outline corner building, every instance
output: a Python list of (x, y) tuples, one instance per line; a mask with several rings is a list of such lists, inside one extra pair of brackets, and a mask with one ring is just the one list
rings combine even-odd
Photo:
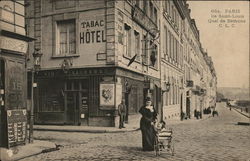
[(27, 36), (25, 29), (25, 16), (24, 1), (20, 0), (20, 1), (9, 0), (7, 1), (0, 1), (0, 160), (6, 160), (12, 155), (10, 155), (16, 148), (16, 146), (23, 145), (27, 143), (28, 132), (27, 128), (28, 120), (30, 116), (26, 101), (27, 97), (27, 87), (26, 60), (27, 56), (28, 42), (34, 40)]
[[(159, 42), (157, 38), (157, 31), (159, 27), (159, 8), (160, 2), (147, 0), (141, 1), (88, 0), (72, 0), (68, 1), (58, 0), (54, 1), (48, 0), (26, 0), (29, 5), (26, 9), (27, 17), (27, 27), (29, 35), (36, 38), (36, 42), (30, 43), (29, 53), (33, 53), (35, 48), (39, 48), (43, 54), (41, 61), (41, 69), (35, 76), (35, 80), (37, 84), (35, 91), (35, 124), (62, 124), (96, 126), (117, 126), (118, 121), (117, 108), (123, 97), (127, 106), (127, 112), (126, 121), (129, 123), (131, 115), (138, 113), (139, 108), (143, 105), (144, 100), (147, 96), (151, 96), (155, 107), (161, 114), (160, 77)], [(128, 65), (130, 61), (132, 64)]]

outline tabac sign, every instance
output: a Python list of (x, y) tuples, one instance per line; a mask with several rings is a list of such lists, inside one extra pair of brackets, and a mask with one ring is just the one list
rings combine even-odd
[(104, 16), (96, 16), (87, 18), (83, 16), (80, 19), (80, 45), (95, 44), (100, 44), (106, 42), (105, 33), (105, 25)]
[(105, 53), (106, 51), (106, 39), (105, 26), (106, 24), (104, 15), (90, 16), (83, 13), (82, 12), (79, 16), (79, 51), (86, 56), (91, 60), (93, 59), (93, 62), (95, 58), (96, 60), (96, 54), (99, 53)]

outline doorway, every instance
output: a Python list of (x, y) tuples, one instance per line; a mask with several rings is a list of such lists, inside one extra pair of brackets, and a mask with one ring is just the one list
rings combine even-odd
[(183, 111), (183, 99), (182, 101), (183, 97), (183, 94), (181, 94), (180, 101), (180, 116), (182, 121), (185, 117), (185, 115)]
[(88, 125), (89, 104), (88, 98), (89, 100), (88, 93), (88, 83), (87, 79), (83, 79), (85, 80), (69, 80), (66, 82), (65, 101), (65, 120), (66, 124), (75, 125)]
[(190, 107), (190, 98), (188, 96), (186, 99), (186, 110), (187, 118), (191, 118)]
[(77, 92), (69, 91), (68, 90), (65, 96), (66, 98), (66, 120), (67, 124), (76, 125), (80, 124), (79, 123), (79, 116), (78, 118), (79, 110), (79, 94), (78, 96)]

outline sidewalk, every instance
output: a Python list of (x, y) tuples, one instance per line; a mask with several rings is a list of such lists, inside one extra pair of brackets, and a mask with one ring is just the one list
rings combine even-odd
[(0, 148), (0, 160), (5, 161), (14, 161), (18, 160), (35, 155), (46, 152), (56, 150), (56, 146), (54, 143), (47, 141), (42, 141), (34, 140), (34, 142), (33, 143), (24, 145), (11, 148), (10, 149)]
[(68, 132), (78, 132), (97, 133), (109, 133), (124, 132), (128, 132), (135, 131), (139, 130), (140, 115), (139, 114), (137, 115), (133, 115), (129, 116), (129, 121), (127, 125), (125, 122), (125, 128), (120, 129), (117, 127), (103, 127), (87, 126), (83, 126), (65, 125), (34, 125), (33, 129), (37, 131), (49, 131)]
[[(33, 127), (35, 131), (49, 131), (68, 132), (78, 132), (97, 133), (114, 133), (129, 132), (136, 131), (140, 129), (140, 123), (141, 115), (137, 114), (138, 115), (132, 115), (129, 117), (129, 121), (128, 124), (125, 124), (125, 128), (120, 129), (117, 127), (102, 127), (88, 126), (84, 126), (64, 125), (34, 125), (34, 127)], [(177, 124), (184, 123), (196, 122), (208, 119), (209, 117), (213, 117), (210, 115), (204, 115), (203, 114), (202, 119), (198, 119), (194, 118), (181, 121), (180, 119), (168, 120), (167, 121), (167, 126), (169, 125), (173, 125)]]

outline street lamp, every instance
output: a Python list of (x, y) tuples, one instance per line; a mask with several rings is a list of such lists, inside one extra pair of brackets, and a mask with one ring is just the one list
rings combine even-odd
[(162, 90), (162, 94), (166, 92), (169, 92), (170, 88), (170, 83), (169, 82), (165, 82), (164, 85), (165, 89)]
[(41, 57), (43, 54), (41, 53), (39, 48), (35, 48), (35, 50), (33, 54), (32, 53), (34, 62), (33, 67), (31, 70), (31, 75), (32, 73), (31, 80), (31, 104), (30, 115), (30, 119), (29, 136), (29, 143), (33, 143), (33, 132), (34, 116), (34, 100), (33, 96), (34, 94), (33, 87), (37, 87), (34, 84), (34, 73), (39, 71), (41, 68), (41, 64), (40, 66), (41, 61)]
[(34, 63), (34, 69), (33, 67), (34, 70), (33, 71), (37, 72), (39, 69), (40, 71), (41, 65), (40, 66), (41, 61), (41, 56), (44, 54), (41, 53), (39, 48), (35, 48), (35, 52), (33, 53)]

